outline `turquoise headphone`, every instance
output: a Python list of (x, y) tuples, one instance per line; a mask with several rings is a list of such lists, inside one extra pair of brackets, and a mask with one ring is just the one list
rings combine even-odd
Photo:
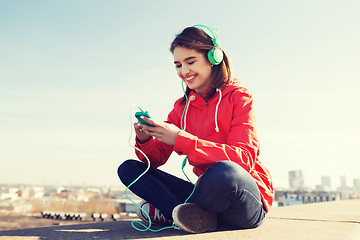
[(203, 25), (195, 25), (191, 27), (195, 27), (201, 30), (205, 33), (211, 38), (213, 42), (214, 48), (208, 51), (207, 55), (209, 62), (213, 65), (218, 65), (222, 62), (223, 58), (223, 53), (220, 47), (220, 41), (216, 34), (215, 30), (210, 27)]

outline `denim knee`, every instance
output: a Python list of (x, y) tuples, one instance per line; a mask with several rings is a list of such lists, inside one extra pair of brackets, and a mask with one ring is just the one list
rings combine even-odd
[(227, 185), (235, 180), (244, 179), (248, 178), (249, 176), (248, 172), (239, 165), (237, 163), (229, 161), (219, 161), (221, 162), (216, 162), (207, 172), (212, 175), (212, 178), (219, 184), (223, 183), (223, 184)]
[(144, 169), (143, 171), (145, 170), (146, 166), (144, 167), (142, 162), (135, 160), (125, 160), (118, 168), (117, 173), (122, 183), (127, 186), (138, 176), (139, 176), (138, 172), (140, 171), (138, 170)]
[[(213, 164), (213, 166), (206, 171), (198, 184), (197, 190), (191, 200), (200, 205), (205, 209), (213, 210), (216, 209), (220, 212), (220, 209), (224, 210), (231, 203), (230, 199), (239, 197), (240, 192), (245, 191), (245, 190), (251, 192), (260, 202), (260, 193), (255, 181), (246, 170), (236, 163), (229, 161), (221, 161)], [(218, 200), (217, 204), (214, 204), (214, 198)]]
[(216, 163), (215, 167), (217, 168), (215, 169), (218, 174), (221, 174), (221, 178), (224, 184), (232, 184), (238, 188), (248, 189), (252, 192), (258, 193), (259, 191), (258, 187), (255, 181), (251, 175), (244, 168), (238, 164), (234, 162), (228, 161), (223, 161)]

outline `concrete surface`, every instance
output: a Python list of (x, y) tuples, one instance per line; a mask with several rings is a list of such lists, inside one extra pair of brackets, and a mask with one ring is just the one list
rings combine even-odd
[(111, 222), (103, 222), (86, 224), (16, 230), (4, 231), (0, 232), (0, 240), (7, 239), (11, 240), (14, 239), (79, 239), (157, 239), (166, 240), (171, 239), (220, 240), (224, 239), (228, 240), (249, 239), (278, 239), (285, 240), (289, 239), (293, 240), (304, 239), (330, 240), (335, 239), (348, 240), (360, 240), (360, 199), (342, 201), (318, 203), (278, 208), (272, 209), (264, 223), (259, 227), (255, 229), (243, 230), (220, 230), (216, 232), (209, 232), (201, 234), (189, 234), (180, 230), (172, 229), (155, 233), (151, 232), (139, 232), (131, 227), (131, 221)]

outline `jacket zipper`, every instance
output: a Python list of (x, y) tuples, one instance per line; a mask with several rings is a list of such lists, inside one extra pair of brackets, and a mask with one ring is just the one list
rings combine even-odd
[[(206, 118), (207, 120), (208, 114), (208, 100), (207, 102), (204, 98), (205, 104), (205, 108), (203, 117), (202, 122), (205, 123)], [(201, 124), (201, 135), (203, 138), (205, 134), (204, 127), (205, 129), (205, 124)]]

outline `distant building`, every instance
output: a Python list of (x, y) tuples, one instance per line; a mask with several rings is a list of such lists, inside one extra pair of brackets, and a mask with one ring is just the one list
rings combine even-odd
[(341, 199), (343, 200), (351, 198), (351, 197), (354, 193), (354, 188), (349, 186), (348, 187), (346, 181), (346, 177), (345, 175), (340, 177), (340, 188), (339, 186), (338, 190), (341, 194)]
[(329, 191), (324, 191), (292, 190), (279, 190), (275, 191), (275, 202), (276, 200), (278, 207), (287, 206), (302, 204), (305, 204), (318, 202), (333, 201), (340, 200), (340, 194), (339, 192)]
[(347, 188), (346, 181), (346, 177), (345, 176), (341, 176), (340, 179), (340, 188), (342, 189), (346, 189)]
[(290, 189), (296, 190), (303, 189), (304, 187), (304, 178), (302, 172), (302, 170), (297, 170), (293, 171), (289, 171), (289, 185)]
[(360, 178), (355, 179), (353, 181), (354, 189), (355, 193), (356, 193), (360, 194)]
[(321, 186), (322, 186), (324, 190), (329, 191), (331, 190), (331, 178), (328, 176), (322, 176), (321, 179)]

